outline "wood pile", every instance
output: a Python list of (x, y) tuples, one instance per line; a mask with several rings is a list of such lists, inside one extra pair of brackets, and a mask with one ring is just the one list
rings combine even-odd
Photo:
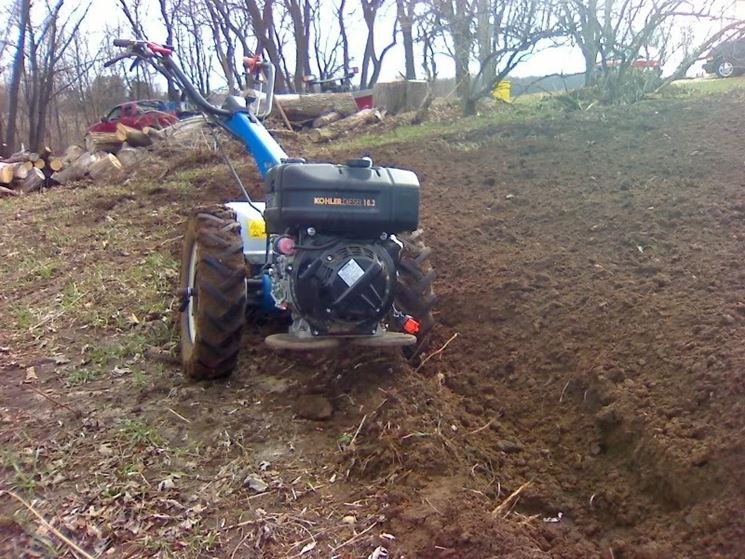
[[(138, 167), (154, 149), (190, 149), (206, 143), (209, 149), (215, 149), (207, 130), (209, 123), (203, 116), (197, 116), (179, 121), (166, 128), (145, 128), (141, 130), (118, 123), (115, 132), (86, 134), (84, 146), (76, 145), (69, 146), (62, 155), (54, 155), (53, 150), (47, 147), (35, 153), (24, 150), (0, 161), (0, 197), (16, 196), (88, 178), (93, 181), (114, 183), (127, 178), (129, 169)], [(307, 137), (314, 143), (328, 142), (382, 120), (383, 116), (376, 108), (357, 111), (351, 94), (317, 94), (305, 95), (279, 101), (286, 117), (285, 126), (307, 131)], [(272, 131), (278, 138), (295, 137), (297, 132), (285, 129)]]
[(5, 159), (0, 159), (0, 196), (12, 196), (37, 190), (45, 186), (53, 174), (63, 169), (65, 165), (65, 161), (63, 157), (54, 156), (52, 148), (44, 147), (39, 153), (22, 150)]
[(328, 142), (337, 139), (346, 133), (360, 128), (366, 125), (380, 122), (383, 118), (381, 113), (375, 109), (364, 109), (348, 117), (332, 121), (320, 128), (314, 128), (309, 131), (309, 136), (310, 140), (316, 143)]
[(204, 141), (203, 131), (208, 122), (200, 116), (177, 122), (168, 128), (160, 129), (147, 128), (140, 130), (119, 123), (114, 133), (89, 133), (85, 139), (85, 147), (74, 145), (69, 146), (62, 155), (55, 156), (50, 148), (45, 148), (38, 153), (23, 150), (4, 160), (0, 159), (0, 197), (16, 196), (59, 185), (63, 185), (86, 178), (99, 183), (115, 183), (127, 177), (127, 170), (141, 164), (154, 148), (180, 146), (189, 147), (199, 141)]
[[(328, 93), (297, 95), (275, 95), (275, 113), (280, 116), (285, 127), (294, 130), (308, 132), (310, 140), (317, 143), (331, 141), (360, 127), (380, 121), (384, 115), (374, 109), (365, 109), (359, 112), (352, 93)], [(271, 130), (274, 135), (282, 137), (282, 130)], [(279, 127), (279, 118), (274, 118), (275, 129)]]

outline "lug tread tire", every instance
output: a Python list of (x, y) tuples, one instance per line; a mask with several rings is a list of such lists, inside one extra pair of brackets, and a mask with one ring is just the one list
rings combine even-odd
[(401, 311), (412, 316), (420, 322), (420, 331), (417, 337), (417, 344), (409, 348), (405, 348), (404, 354), (410, 360), (416, 358), (426, 347), (427, 338), (435, 324), (433, 309), (437, 301), (433, 287), (435, 272), (430, 262), (431, 249), (425, 246), (422, 237), (422, 229), (413, 232), (400, 234), (396, 236), (403, 246), (400, 259), (395, 301), (396, 307)]
[(242, 332), (245, 322), (246, 298), (246, 267), (239, 225), (234, 212), (225, 206), (199, 207), (189, 220), (183, 246), (180, 284), (182, 289), (188, 287), (189, 266), (193, 245), (197, 245), (196, 289), (197, 293), (195, 322), (196, 334), (193, 344), (189, 336), (187, 311), (181, 312), (181, 348), (183, 365), (187, 377), (196, 380), (211, 380), (229, 376), (236, 366), (241, 344)]

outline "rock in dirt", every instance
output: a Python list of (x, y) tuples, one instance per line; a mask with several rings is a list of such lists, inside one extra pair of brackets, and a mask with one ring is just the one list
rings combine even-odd
[(325, 420), (331, 418), (333, 411), (333, 407), (328, 399), (320, 395), (309, 394), (311, 395), (303, 395), (298, 398), (295, 404), (295, 411), (298, 416), (302, 418), (314, 420)]
[(497, 448), (502, 451), (506, 453), (516, 453), (522, 451), (524, 447), (521, 443), (505, 440), (499, 440), (497, 443)]
[(243, 485), (249, 489), (257, 493), (261, 493), (267, 490), (269, 486), (266, 482), (259, 477), (255, 475), (249, 475), (244, 479)]

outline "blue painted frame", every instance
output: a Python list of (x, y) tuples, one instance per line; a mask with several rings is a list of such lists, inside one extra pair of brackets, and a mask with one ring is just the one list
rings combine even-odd
[(247, 150), (255, 160), (262, 177), (266, 177), (270, 169), (288, 157), (286, 153), (261, 123), (246, 112), (234, 112), (224, 123), (225, 128), (245, 144)]

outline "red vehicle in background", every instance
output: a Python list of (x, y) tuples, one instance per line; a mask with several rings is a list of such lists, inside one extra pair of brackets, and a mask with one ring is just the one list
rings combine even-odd
[(175, 111), (170, 111), (165, 101), (153, 100), (139, 100), (124, 103), (116, 106), (99, 122), (93, 125), (88, 129), (88, 133), (114, 133), (118, 122), (133, 128), (141, 129), (145, 127), (158, 128), (166, 128), (179, 120)]

